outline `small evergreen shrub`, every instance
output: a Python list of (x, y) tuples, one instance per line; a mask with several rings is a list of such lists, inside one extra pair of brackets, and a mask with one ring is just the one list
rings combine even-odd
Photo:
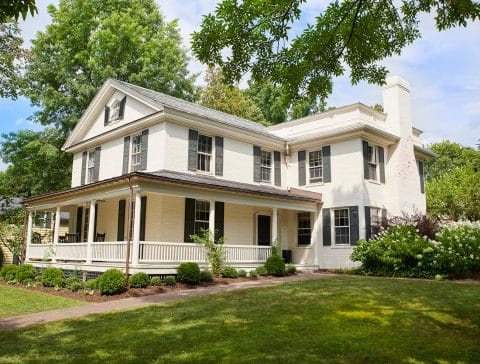
[(147, 274), (143, 272), (139, 272), (134, 274), (130, 277), (130, 287), (135, 288), (145, 288), (149, 285), (151, 280)]
[(160, 286), (161, 284), (161, 278), (157, 276), (155, 276), (151, 278), (150, 283), (153, 286)]
[(96, 289), (98, 289), (98, 283), (97, 279), (90, 279), (86, 281), (85, 280), (84, 285), (85, 289), (91, 290)]
[(167, 286), (174, 287), (176, 284), (176, 280), (174, 276), (166, 276), (164, 280), (164, 284)]
[(200, 281), (200, 269), (198, 263), (188, 262), (186, 263), (182, 263), (177, 269), (177, 277), (178, 281), (184, 283), (188, 284), (192, 284), (194, 285), (199, 283)]
[(280, 256), (276, 255), (271, 255), (267, 260), (265, 264), (265, 267), (269, 275), (277, 276), (281, 276), (285, 275), (285, 264), (283, 260)]
[(241, 269), (239, 270), (238, 271), (238, 277), (245, 277), (247, 276), (247, 272), (245, 270)]
[(41, 281), (44, 287), (62, 287), (64, 283), (64, 276), (63, 271), (59, 268), (46, 268), (41, 274)]
[(263, 265), (262, 265), (258, 267), (257, 266), (256, 271), (259, 276), (267, 276), (268, 274), (268, 272), (265, 266)]
[(256, 270), (251, 270), (249, 273), (249, 277), (253, 278), (257, 278), (258, 276), (258, 274)]
[(209, 270), (204, 270), (200, 272), (200, 281), (203, 282), (212, 282), (213, 280), (213, 275), (211, 271)]
[(27, 279), (34, 279), (36, 275), (36, 272), (33, 266), (29, 264), (23, 264), (19, 266), (18, 267), (16, 273), (16, 278), (18, 282), (22, 283)]
[(113, 295), (121, 293), (125, 291), (126, 281), (125, 276), (120, 270), (116, 269), (109, 269), (100, 275), (97, 279), (98, 284), (98, 288), (102, 295)]
[(18, 269), (16, 265), (5, 265), (0, 271), (0, 276), (2, 280), (9, 281), (14, 280), (16, 276), (17, 270)]
[(236, 269), (234, 267), (228, 266), (224, 266), (221, 272), (221, 276), (225, 278), (236, 278), (238, 277), (238, 273)]
[(296, 270), (296, 266), (292, 264), (287, 264), (286, 267), (286, 272), (289, 274), (295, 274), (297, 269)]
[(83, 288), (84, 288), (84, 284), (76, 277), (70, 277), (66, 279), (65, 280), (65, 287), (73, 292), (76, 292)]

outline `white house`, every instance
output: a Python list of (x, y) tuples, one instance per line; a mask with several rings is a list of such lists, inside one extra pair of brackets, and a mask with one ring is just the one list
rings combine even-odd
[[(203, 229), (214, 231), (216, 239), (223, 236), (228, 263), (237, 267), (252, 268), (263, 263), (269, 255), (272, 242), (280, 243), (285, 258), (303, 269), (348, 267), (353, 264), (348, 257), (357, 241), (371, 236), (382, 216), (426, 212), (423, 179), (423, 161), (434, 156), (420, 144), (421, 131), (412, 127), (409, 84), (398, 77), (391, 77), (384, 88), (384, 113), (359, 103), (269, 127), (127, 83), (111, 79), (102, 86), (62, 148), (73, 155), (72, 181), (70, 189), (32, 197), (25, 202), (29, 213), (27, 237), (27, 261), (37, 266), (53, 265), (61, 268), (100, 272), (111, 267), (124, 268), (128, 259), (131, 272), (142, 271), (153, 274), (172, 273), (181, 261), (194, 261), (205, 264), (203, 247), (192, 243), (191, 235)], [(50, 243), (32, 241), (32, 223), (34, 214), (40, 211), (55, 212), (55, 228)], [(60, 234), (60, 216), (69, 215), (69, 233)]]

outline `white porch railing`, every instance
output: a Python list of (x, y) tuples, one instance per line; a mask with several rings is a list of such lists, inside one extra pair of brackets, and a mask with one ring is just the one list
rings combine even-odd
[[(206, 262), (206, 253), (204, 247), (200, 245), (191, 243), (157, 242), (147, 241), (145, 242), (140, 242), (139, 251), (139, 264), (153, 264), (191, 262), (201, 263)], [(86, 261), (88, 245), (87, 243), (67, 243), (54, 245), (52, 244), (30, 244), (28, 251), (29, 259), (40, 260), (54, 258), (58, 260), (71, 261)], [(253, 263), (255, 264), (264, 263), (270, 255), (270, 246), (238, 245), (223, 245), (227, 263)], [(127, 245), (126, 242), (97, 242), (91, 243), (92, 255), (92, 262), (125, 262)]]

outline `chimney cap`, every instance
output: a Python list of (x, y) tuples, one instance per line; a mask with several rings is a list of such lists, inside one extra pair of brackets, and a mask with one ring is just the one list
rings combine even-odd
[(383, 88), (386, 89), (393, 87), (398, 86), (404, 89), (409, 92), (411, 91), (410, 84), (404, 79), (397, 75), (386, 78), (386, 83)]

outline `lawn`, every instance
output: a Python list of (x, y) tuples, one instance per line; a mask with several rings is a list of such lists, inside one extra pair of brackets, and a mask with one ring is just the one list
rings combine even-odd
[(0, 362), (42, 362), (55, 363), (78, 362), (154, 362), (159, 363), (208, 362), (311, 363), (315, 362), (338, 363), (396, 363), (432, 363), (476, 363), (480, 362), (480, 285), (445, 282), (340, 276), (323, 278), (314, 281), (286, 284), (274, 287), (251, 289), (192, 299), (132, 311), (90, 316), (85, 318), (48, 324), (20, 330), (0, 332)]
[(84, 302), (78, 301), (56, 296), (30, 291), (22, 288), (0, 285), (0, 319), (8, 317), (43, 311), (64, 308), (84, 304)]

